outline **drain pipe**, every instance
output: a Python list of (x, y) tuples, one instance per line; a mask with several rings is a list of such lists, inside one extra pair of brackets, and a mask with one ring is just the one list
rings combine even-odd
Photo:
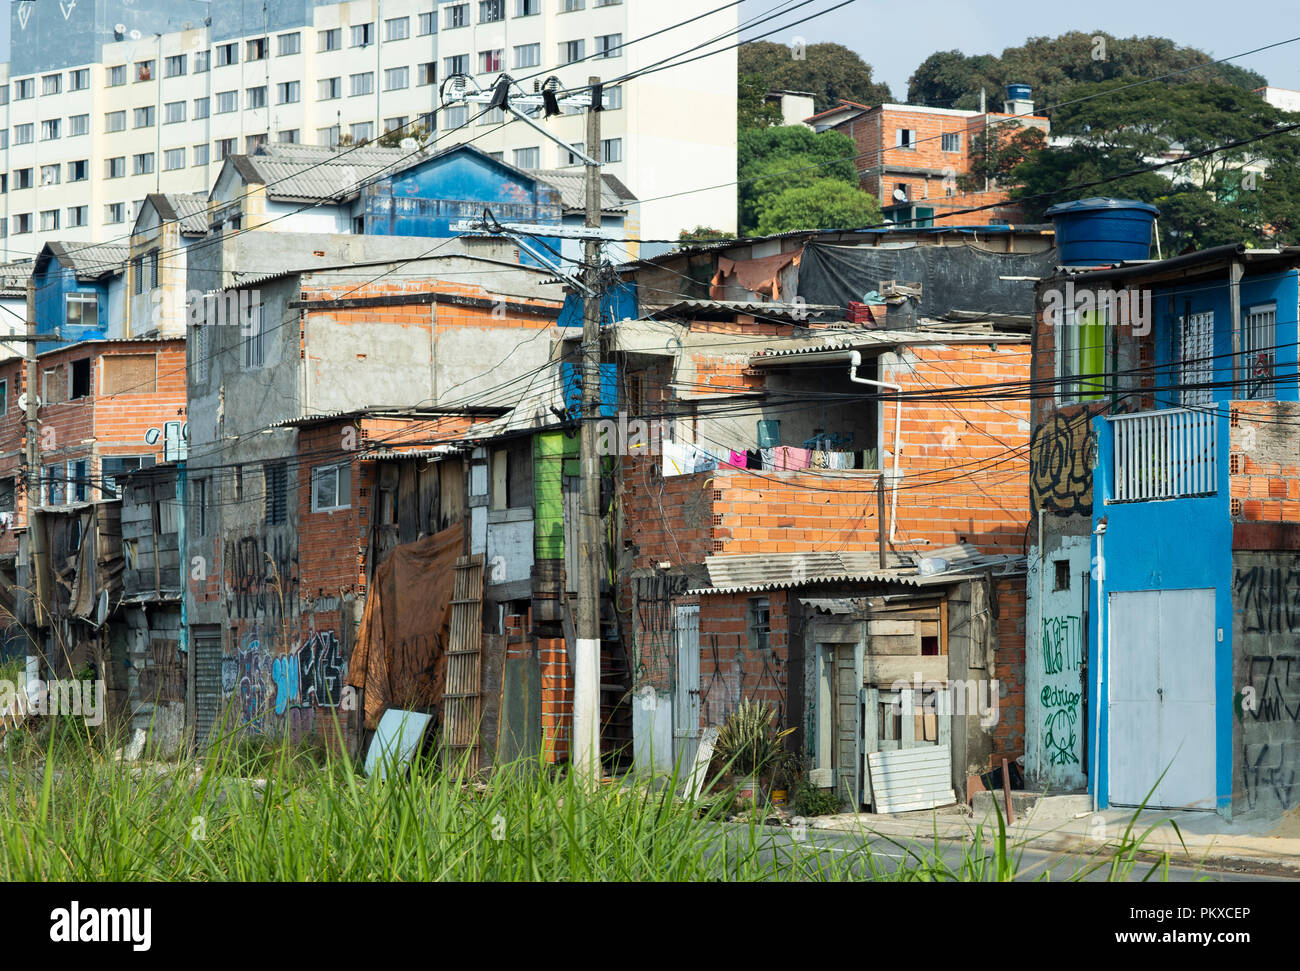
[(1097, 539), (1097, 555), (1095, 577), (1097, 582), (1096, 637), (1097, 658), (1096, 663), (1096, 699), (1094, 715), (1095, 720), (1093, 754), (1092, 802), (1094, 814), (1099, 810), (1100, 721), (1103, 708), (1101, 697), (1103, 663), (1102, 656), (1103, 634), (1103, 592), (1105, 576), (1104, 537), (1107, 526), (1107, 517), (1101, 517), (1093, 532)]
[(850, 366), (849, 377), (851, 382), (894, 390), (899, 396), (896, 409), (893, 445), (893, 484), (891, 502), (889, 540), (892, 546), (895, 539), (896, 513), (900, 471), (899, 466), (901, 446), (901, 412), (902, 404), (901, 395), (902, 389), (901, 385), (859, 377), (856, 372), (862, 361), (860, 351), (854, 350), (850, 354)]

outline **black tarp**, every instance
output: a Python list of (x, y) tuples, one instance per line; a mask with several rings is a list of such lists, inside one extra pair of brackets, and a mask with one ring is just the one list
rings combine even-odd
[(938, 317), (955, 310), (1005, 314), (1033, 314), (1034, 305), (1034, 282), (1005, 280), (1000, 277), (1043, 277), (1050, 273), (1059, 259), (1054, 248), (1039, 253), (1025, 254), (992, 253), (972, 245), (938, 246), (851, 246), (811, 243), (805, 248), (799, 270), (798, 295), (810, 304), (828, 304), (846, 307), (850, 301), (861, 301), (868, 291), (879, 290), (881, 281), (894, 280), (901, 284), (922, 284), (922, 295), (919, 310), (921, 316)]

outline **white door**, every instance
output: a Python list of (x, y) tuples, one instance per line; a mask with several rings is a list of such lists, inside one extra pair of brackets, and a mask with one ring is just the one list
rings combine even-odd
[(674, 686), (673, 711), (673, 756), (683, 775), (689, 771), (694, 762), (700, 736), (701, 711), (700, 700), (699, 606), (677, 606), (675, 618), (676, 676)]
[(1215, 809), (1215, 745), (1214, 650), (1215, 640), (1214, 589), (1112, 593), (1109, 598), (1109, 788), (1111, 804), (1162, 808)]

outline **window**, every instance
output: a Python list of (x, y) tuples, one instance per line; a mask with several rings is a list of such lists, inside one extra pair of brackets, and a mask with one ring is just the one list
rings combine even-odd
[(481, 113), (478, 117), (478, 125), (499, 125), (505, 122), (504, 110), (501, 108), (489, 108)]
[(257, 134), (246, 136), (245, 141), (245, 154), (252, 155), (257, 153), (266, 143), (268, 139), (268, 133)]
[(374, 42), (374, 23), (364, 23), (366, 24), (353, 25), (350, 29), (351, 47), (366, 47)]
[(164, 63), (164, 77), (169, 78), (186, 75), (187, 71), (187, 54), (167, 56)]
[(318, 80), (318, 100), (331, 100), (341, 98), (341, 78), (337, 77), (332, 78), (326, 78)]
[(61, 119), (50, 119), (42, 121), (41, 126), (42, 135), (41, 136), (42, 140), (52, 140), (60, 138), (61, 132)]
[(32, 168), (28, 167), (14, 170), (14, 188), (17, 190), (33, 188), (34, 182), (34, 176)]
[(1053, 591), (1068, 591), (1070, 588), (1070, 564), (1068, 559), (1058, 559), (1053, 561), (1055, 573)]
[(6, 128), (0, 131), (0, 149), (7, 149), (9, 146), (9, 132)]
[(194, 52), (194, 57), (193, 72), (196, 74), (205, 73), (209, 70), (211, 58), (211, 52), (206, 50)]
[[(0, 416), (6, 415), (8, 411), (7, 407), (8, 401), (7, 395), (8, 387), (7, 379), (0, 379)], [(5, 511), (3, 507), (3, 501), (0, 499), (0, 511)], [(8, 480), (12, 489), (12, 479)], [(7, 509), (12, 509), (12, 501)]]
[(89, 89), (89, 68), (83, 68), (81, 69), (73, 70), (69, 72), (69, 90), (74, 91), (85, 90)]
[(56, 209), (54, 210), (45, 210), (40, 213), (40, 223), (42, 232), (56, 231), (60, 228), (60, 211)]
[(105, 205), (105, 222), (109, 224), (119, 224), (125, 222), (125, 203), (119, 202)]
[(124, 177), (126, 174), (126, 160), (124, 156), (119, 157), (113, 157), (106, 160), (106, 178), (111, 179)]
[(62, 76), (58, 74), (46, 75), (42, 77), (42, 96), (57, 95), (61, 93), (62, 85)]
[(87, 135), (89, 130), (89, 114), (81, 114), (69, 117), (69, 136), (73, 137)]
[(1242, 354), (1242, 399), (1270, 399), (1275, 396), (1276, 332), (1276, 304), (1249, 307), (1242, 319), (1242, 335), (1240, 343)]
[(299, 129), (292, 129), (278, 131), (277, 138), (278, 143), (283, 144), (296, 144), (300, 142)]
[(178, 101), (164, 104), (164, 124), (172, 124), (184, 122), (186, 119), (186, 102), (182, 101)]
[(45, 466), (43, 472), (43, 501), (45, 505), (63, 505), (66, 500), (66, 489), (65, 470), (63, 464)]
[(432, 62), (425, 62), (417, 66), (417, 83), (420, 85), (431, 85), (436, 83), (436, 65)]
[(88, 205), (68, 207), (67, 212), (67, 221), (69, 228), (77, 228), (89, 226), (89, 209)]
[(504, 0), (480, 0), (479, 5), (479, 19), (480, 23), (498, 22), (504, 19)]
[(584, 9), (584, 0), (561, 0), (562, 12), (569, 12), (578, 11)]
[(70, 379), (70, 400), (89, 396), (91, 392), (91, 362), (89, 358), (83, 358), (69, 363)]
[(238, 103), (237, 96), (237, 91), (232, 90), (218, 93), (217, 97), (216, 114), (236, 112)]
[(333, 51), (341, 49), (341, 28), (327, 29), (329, 30), (318, 31), (318, 51), (322, 52)]
[(469, 3), (460, 3), (447, 6), (444, 26), (449, 29), (468, 26), (469, 22)]
[(770, 607), (768, 598), (749, 598), (747, 608), (747, 622), (748, 646), (750, 651), (768, 651), (770, 643)]
[(151, 174), (154, 170), (154, 153), (140, 153), (133, 156), (133, 175)]
[(350, 476), (350, 464), (339, 464), (315, 468), (311, 472), (312, 492), (312, 512), (327, 511), (349, 508), (351, 496)]
[(597, 8), (617, 5), (621, 4), (622, 0), (595, 0), (595, 5)]
[(384, 132), (388, 133), (404, 129), (406, 128), (409, 120), (406, 116), (399, 116), (384, 119)]
[(267, 525), (277, 525), (287, 523), (287, 467), (285, 463), (268, 463), (263, 466), (265, 509), (265, 517)]
[(58, 185), (61, 183), (61, 166), (56, 163), (41, 166), (40, 183), (42, 187)]
[[(0, 479), (0, 512), (15, 512), (16, 481), (15, 477)], [(4, 403), (0, 401), (0, 414), (5, 414), (7, 410)], [(0, 382), (0, 389), (4, 386), (5, 382)]]
[(68, 325), (94, 328), (98, 326), (98, 298), (95, 293), (77, 292), (71, 292), (66, 295), (65, 302), (65, 321)]
[(465, 126), (468, 122), (469, 118), (468, 107), (465, 105), (452, 105), (443, 109), (443, 119), (445, 129), (450, 130), (456, 129)]
[(202, 165), (208, 165), (210, 156), (210, 146), (206, 143), (193, 146), (192, 153), (193, 165), (197, 166)]
[(574, 165), (583, 164), (581, 156), (575, 153), (575, 149), (578, 152), (585, 152), (585, 143), (581, 142), (571, 143), (571, 151), (565, 152), (561, 149), (562, 155), (567, 159), (561, 164), (568, 165)]
[(298, 103), (301, 98), (299, 81), (292, 81), (288, 82), (283, 82), (277, 85), (277, 104), (285, 104)]
[(340, 126), (335, 125), (330, 127), (322, 128), (317, 129), (317, 144), (332, 148), (337, 146), (341, 138)]
[(374, 88), (374, 74), (369, 72), (350, 75), (350, 90), (351, 96), (361, 96), (373, 94)]
[(941, 147), (944, 152), (961, 152), (961, 133), (943, 133), (941, 139)]
[(88, 180), (89, 160), (75, 160), (67, 163), (67, 178), (69, 182), (76, 182)]
[[(1097, 310), (1080, 314), (1071, 308), (1058, 315), (1056, 321), (1056, 376), (1058, 380), (1058, 399), (1061, 404), (1074, 402), (1099, 400), (1108, 390), (1114, 379), (1105, 377), (1109, 307), (1104, 305)], [(1102, 375), (1090, 380), (1081, 379), (1085, 375)]]
[(895, 144), (897, 148), (914, 149), (916, 144), (915, 137), (915, 130), (900, 128), (895, 131), (896, 136), (896, 140)]
[(265, 108), (267, 104), (267, 90), (265, 85), (248, 88), (246, 91), (246, 105), (249, 110)]
[(264, 307), (260, 303), (249, 309), (249, 318), (242, 328), (243, 334), (241, 359), (243, 368), (248, 369), (260, 368), (264, 362)]
[(534, 43), (514, 47), (514, 69), (540, 66), (540, 43)]
[(281, 34), (277, 36), (278, 47), (277, 52), (277, 56), (286, 56), (300, 53), (301, 49), (301, 36), (299, 32)]
[(265, 59), (268, 55), (269, 51), (268, 39), (264, 37), (262, 38), (250, 39), (246, 41), (246, 52), (245, 56), (247, 61), (253, 61)]
[(621, 138), (613, 138), (611, 139), (603, 139), (601, 143), (602, 162), (607, 163), (614, 163), (622, 161), (622, 143)]
[(603, 58), (609, 58), (617, 56), (621, 53), (622, 39), (622, 33), (602, 35), (595, 37), (595, 44), (598, 57)]
[(585, 55), (585, 40), (575, 40), (560, 43), (559, 48), (559, 60), (561, 64), (567, 64), (581, 61)]
[(402, 89), (409, 87), (409, 67), (398, 67), (386, 69), (384, 73), (384, 90), (388, 91)]
[(370, 141), (374, 135), (374, 126), (373, 122), (364, 122), (350, 125), (349, 131), (352, 138), (353, 142), (357, 144)]
[(446, 58), (444, 64), (444, 74), (449, 77), (453, 75), (468, 73), (468, 55), (454, 55)]
[(136, 82), (145, 82), (153, 80), (154, 76), (154, 60), (143, 60), (135, 63), (135, 78)]
[(409, 17), (399, 17), (385, 20), (385, 40), (389, 42), (403, 40), (409, 38)]
[(498, 49), (494, 50), (484, 51), (479, 53), (479, 73), (495, 73), (500, 72), (503, 68), (503, 50)]
[(110, 498), (120, 498), (121, 494), (122, 478), (129, 472), (154, 466), (155, 460), (153, 456), (115, 456), (101, 458), (102, 494)]
[(194, 99), (194, 109), (193, 116), (195, 120), (200, 120), (208, 118), (210, 114), (210, 104), (208, 96)]
[(536, 15), (540, 13), (541, 0), (518, 0), (517, 5), (517, 16), (523, 17)]
[(153, 127), (155, 120), (155, 110), (154, 106), (135, 107), (133, 119), (134, 127), (138, 128)]
[(622, 86), (617, 85), (615, 86), (603, 88), (602, 97), (603, 106), (605, 110), (614, 110), (623, 108)]
[(31, 123), (16, 125), (13, 130), (14, 136), (13, 140), (15, 145), (30, 144), (33, 140), (34, 125)]
[(436, 14), (432, 12), (427, 12), (418, 14), (418, 35), (423, 36), (430, 35), (436, 32)]
[[(8, 173), (0, 173), (0, 194), (7, 193), (8, 191), (8, 180), (9, 178)], [(0, 219), (0, 227), (3, 227), (3, 221)]]
[(536, 169), (540, 167), (540, 147), (529, 147), (531, 148), (515, 149), (513, 152), (513, 163), (517, 168), (526, 169)]
[(27, 234), (32, 232), (31, 213), (13, 215), (13, 235)]
[(143, 256), (136, 256), (131, 261), (131, 277), (133, 284), (133, 294), (138, 295), (144, 292), (143, 279), (144, 279), (143, 260)]
[(13, 94), (14, 100), (26, 100), (35, 97), (35, 80), (31, 78), (17, 80), (13, 82)]
[(186, 167), (186, 151), (184, 147), (165, 150), (164, 156), (164, 163), (163, 167), (165, 171), (170, 171)]
[(238, 64), (238, 52), (236, 43), (229, 43), (220, 45), (216, 49), (216, 67)]
[(1190, 318), (1178, 317), (1178, 326), (1180, 341), (1180, 372), (1177, 381), (1183, 386), (1180, 390), (1180, 404), (1184, 407), (1203, 407), (1213, 404), (1213, 386), (1215, 365), (1214, 354), (1214, 316), (1212, 312), (1192, 313)]
[[(125, 64), (109, 67), (107, 77), (107, 86), (119, 86), (126, 84), (126, 69)], [(15, 94), (15, 98), (19, 97), (16, 87)], [(22, 82), (15, 82), (16, 86)]]
[(6, 84), (4, 85), (0, 85), (0, 105), (8, 105), (10, 102), (10, 86)]

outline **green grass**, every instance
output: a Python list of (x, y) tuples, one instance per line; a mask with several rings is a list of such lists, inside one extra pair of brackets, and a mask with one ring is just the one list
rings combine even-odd
[(114, 760), (115, 740), (92, 739), (78, 722), (46, 719), (39, 732), (14, 731), (0, 756), (0, 880), (405, 881), (900, 880), (981, 880), (1010, 878), (1018, 865), (1004, 827), (964, 850), (960, 865), (945, 864), (939, 848), (909, 846), (904, 864), (873, 856), (864, 839), (832, 851), (803, 836), (762, 826), (762, 811), (745, 822), (727, 822), (738, 805), (724, 793), (692, 806), (672, 796), (673, 788), (612, 783), (587, 789), (570, 776), (538, 763), (509, 764), (480, 779), (423, 761), (383, 782), (365, 777), (351, 761), (320, 748), (299, 748), (249, 737), (227, 740), (205, 758), (134, 764)]

